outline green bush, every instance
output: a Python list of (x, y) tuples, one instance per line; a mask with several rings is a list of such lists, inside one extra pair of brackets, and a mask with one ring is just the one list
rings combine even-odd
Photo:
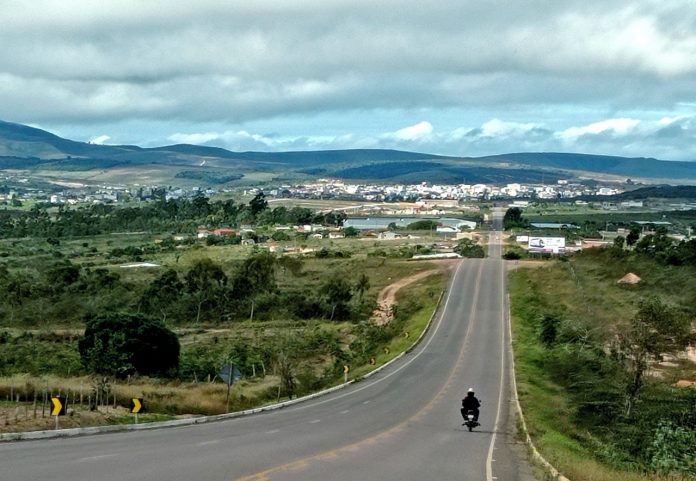
[(167, 376), (175, 374), (179, 361), (180, 348), (177, 336), (159, 320), (144, 315), (119, 313), (105, 313), (87, 321), (84, 337), (79, 341), (78, 346), (83, 364), (92, 372), (123, 377), (136, 372), (143, 375)]
[(650, 461), (650, 468), (654, 471), (664, 475), (683, 473), (696, 477), (696, 429), (689, 430), (668, 421), (661, 421), (656, 429), (653, 442), (649, 449)]
[(482, 247), (473, 241), (469, 239), (461, 239), (457, 245), (454, 249), (454, 251), (464, 257), (471, 258), (481, 258), (485, 257), (485, 253), (483, 247)]

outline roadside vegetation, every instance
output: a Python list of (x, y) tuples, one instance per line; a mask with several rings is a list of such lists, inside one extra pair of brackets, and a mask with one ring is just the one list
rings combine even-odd
[[(695, 343), (696, 287), (692, 281), (696, 273), (695, 241), (677, 242), (658, 231), (634, 242), (630, 252), (626, 243), (618, 242), (611, 248), (587, 250), (536, 269), (520, 269), (511, 273), (509, 280), (519, 394), (531, 436), (543, 455), (572, 481), (696, 479), (696, 388), (688, 386), (696, 380), (696, 365), (686, 357), (687, 345)], [(643, 280), (635, 285), (617, 284), (618, 280), (631, 271)]]
[[(389, 360), (412, 343), (425, 326), (444, 287), (447, 273), (443, 264), (405, 262), (416, 253), (428, 252), (430, 246), (413, 243), (383, 244), (366, 239), (312, 240), (305, 234), (274, 229), (283, 224), (321, 224), (327, 229), (342, 223), (342, 214), (318, 213), (303, 207), (269, 207), (261, 194), (244, 204), (203, 199), (169, 201), (163, 199), (145, 206), (113, 209), (100, 206), (72, 209), (38, 206), (22, 211), (1, 211), (0, 255), (0, 432), (52, 427), (48, 409), (51, 395), (66, 395), (70, 415), (60, 421), (62, 427), (133, 421), (127, 410), (132, 398), (145, 397), (146, 412), (141, 421), (167, 419), (173, 416), (224, 413), (300, 396), (343, 381), (344, 366), (349, 366), (352, 379)], [(433, 274), (398, 291), (388, 322), (381, 325), (372, 321), (379, 291), (397, 280), (427, 270)], [(229, 401), (219, 373), (226, 363), (233, 363), (242, 377), (234, 383)], [(195, 238), (200, 229), (229, 228), (233, 234)], [(274, 237), (277, 253), (260, 244)]]

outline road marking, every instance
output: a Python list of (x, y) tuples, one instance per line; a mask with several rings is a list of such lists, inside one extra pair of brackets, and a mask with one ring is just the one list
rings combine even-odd
[(205, 441), (197, 443), (197, 446), (203, 446), (215, 444), (219, 443), (219, 441), (217, 440), (208, 440), (210, 441)]
[(365, 401), (361, 404), (368, 404), (372, 401), (368, 400), (366, 401)]
[(339, 413), (341, 414), (346, 414), (350, 412), (350, 410), (344, 410)]
[(320, 419), (316, 419), (311, 421), (308, 423), (313, 424), (320, 423), (321, 421)]
[(82, 458), (81, 458), (75, 461), (77, 462), (81, 462), (98, 461), (106, 458), (115, 457), (118, 455), (116, 454), (106, 454), (104, 455), (100, 455)]
[[(435, 403), (441, 401), (441, 395), (451, 387), (453, 379), (459, 371), (462, 363), (458, 362), (450, 372), (442, 388), (423, 408), (407, 419), (384, 431), (351, 444), (315, 454), (281, 465), (275, 466), (262, 471), (239, 477), (234, 481), (268, 481), (272, 475), (298, 469), (298, 467), (306, 468), (314, 461), (339, 458), (342, 453), (353, 452), (361, 447), (368, 446), (380, 441), (384, 441), (430, 410)], [(480, 289), (480, 279), (484, 264), (480, 261), (474, 285), (473, 301), (469, 314), (469, 322), (459, 354), (457, 359), (461, 359), (466, 348), (468, 338), (475, 320), (474, 313), (478, 304)], [(460, 263), (453, 278), (453, 284), (457, 274), (462, 264)], [(429, 345), (435, 335), (431, 336), (423, 350)], [(446, 312), (446, 307), (449, 300), (449, 294), (442, 313)], [(396, 373), (415, 359), (415, 358), (395, 371)], [(441, 315), (437, 327), (439, 328), (443, 316)], [(416, 357), (424, 352), (420, 351)], [(381, 381), (375, 381), (371, 385)], [(366, 386), (360, 390), (370, 387)]]
[(274, 434), (280, 432), (280, 430), (278, 429), (274, 429), (272, 430), (266, 431), (265, 434)]
[(500, 272), (502, 284), (501, 289), (501, 362), (499, 385), (499, 393), (496, 417), (494, 425), (493, 433), (489, 447), (486, 466), (486, 477), (487, 481), (492, 481), (494, 479), (492, 472), (493, 452), (497, 434), (500, 418), (504, 382), (505, 364), (505, 353), (506, 349), (505, 334), (506, 320), (505, 311), (505, 277), (504, 264), (501, 259), (497, 261), (500, 263)]

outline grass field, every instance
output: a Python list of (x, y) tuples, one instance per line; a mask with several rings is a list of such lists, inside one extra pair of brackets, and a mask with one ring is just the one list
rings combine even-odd
[[(678, 477), (667, 478), (614, 467), (606, 461), (609, 447), (596, 440), (577, 418), (577, 408), (572, 404), (568, 393), (545, 368), (549, 354), (540, 340), (538, 319), (544, 315), (552, 315), (577, 325), (587, 326), (587, 335), (598, 338), (607, 337), (635, 314), (637, 301), (649, 295), (657, 295), (683, 313), (693, 312), (693, 301), (696, 297), (696, 288), (690, 280), (695, 274), (693, 269), (657, 266), (653, 261), (637, 259), (629, 261), (614, 260), (600, 252), (573, 257), (567, 262), (549, 262), (536, 269), (520, 269), (511, 273), (509, 279), (516, 370), (520, 400), (533, 441), (544, 457), (572, 481), (643, 481), (659, 479), (683, 479)], [(683, 357), (670, 363), (654, 367), (651, 371), (652, 379), (668, 386), (680, 379), (696, 379), (696, 365)], [(643, 278), (643, 282), (635, 286), (621, 286), (615, 282), (630, 270)]]

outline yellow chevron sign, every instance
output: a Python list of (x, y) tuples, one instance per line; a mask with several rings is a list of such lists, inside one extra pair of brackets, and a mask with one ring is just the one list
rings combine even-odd
[(131, 403), (131, 413), (137, 414), (141, 412), (143, 408), (143, 399), (141, 398), (132, 398)]
[(51, 415), (55, 416), (66, 415), (66, 408), (65, 406), (66, 402), (64, 397), (59, 396), (57, 397), (51, 397), (52, 406)]

